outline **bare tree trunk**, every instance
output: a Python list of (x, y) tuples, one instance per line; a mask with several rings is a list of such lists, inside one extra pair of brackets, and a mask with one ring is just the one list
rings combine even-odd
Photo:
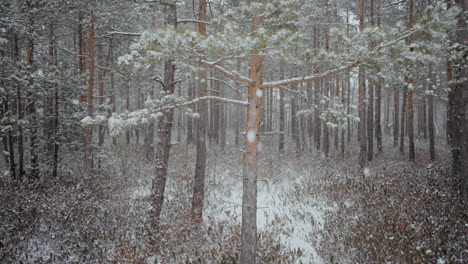
[[(200, 116), (196, 123), (197, 130), (196, 133), (197, 155), (194, 180), (193, 188), (192, 209), (195, 221), (202, 221), (202, 217), (204, 202), (205, 175), (206, 167), (206, 135), (207, 113), (207, 106), (206, 102), (201, 102), (198, 106), (198, 112)], [(202, 97), (205, 96), (207, 85), (207, 71), (202, 70), (199, 77), (200, 81), (198, 85), (198, 97)], [(199, 5), (199, 21), (207, 21), (206, 10), (207, 5), (206, 0), (200, 0)], [(201, 22), (198, 26), (199, 33), (204, 36), (206, 36), (206, 25)]]
[[(382, 87), (380, 83), (376, 83), (376, 94), (375, 125), (375, 130), (377, 145), (378, 152), (380, 153), (383, 151), (382, 140), (382, 133), (381, 120), (382, 98)], [(381, 5), (380, 0), (378, 0), (377, 7), (377, 27), (381, 27), (380, 23)]]
[[(311, 115), (307, 115), (307, 127), (310, 145), (310, 150), (312, 150), (314, 145), (313, 140), (313, 128), (314, 130), (313, 121), (313, 116)], [(308, 82), (307, 85), (307, 98), (310, 105), (313, 101), (313, 93), (312, 82)]]
[(280, 88), (279, 91), (279, 101), (280, 99), (279, 106), (279, 152), (282, 154), (284, 154), (284, 143), (285, 123), (285, 113), (284, 94), (284, 89)]
[[(30, 144), (31, 168), (30, 179), (38, 179), (39, 175), (37, 145), (37, 138), (36, 134), (37, 134), (36, 108), (34, 99), (28, 100), (29, 108), (28, 113), (31, 117), (32, 123), (31, 121), (31, 125), (30, 131), (31, 129)], [(28, 30), (27, 58), (27, 64), (30, 71), (33, 71), (32, 66), (33, 68), (34, 56), (35, 45), (34, 36), (34, 30), (35, 18), (32, 14), (29, 19)], [(32, 93), (27, 93), (30, 95)]]
[[(159, 228), (160, 217), (162, 209), (166, 184), (168, 163), (171, 145), (173, 111), (171, 110), (159, 121), (157, 130), (158, 136), (158, 141), (156, 149), (155, 174), (152, 184), (152, 223), (155, 228)], [(167, 59), (164, 64), (164, 82), (163, 89), (167, 95), (173, 94), (175, 85), (174, 78), (176, 68), (175, 67), (173, 59)], [(168, 4), (167, 24), (170, 26), (177, 27), (177, 13), (176, 4)]]
[[(23, 133), (23, 129), (20, 121), (23, 119), (22, 93), (20, 84), (19, 86), (18, 84), (16, 91), (16, 102), (17, 106), (16, 107), (18, 123), (18, 138), (17, 136), (18, 144), (18, 180), (21, 181), (24, 177), (25, 173), (24, 168), (24, 154)], [(15, 50), (15, 58), (16, 62), (19, 62), (19, 53), (18, 36), (16, 35), (14, 36)]]
[[(368, 99), (367, 112), (368, 110), (367, 117), (367, 136), (368, 146), (367, 155), (368, 161), (372, 161), (373, 159), (374, 141), (374, 99), (375, 101), (374, 94), (374, 88), (375, 84), (372, 80), (368, 80), (368, 95), (369, 95)], [(374, 26), (374, 0), (370, 0), (370, 21), (372, 26)]]
[(430, 154), (430, 158), (431, 162), (435, 162), (435, 146), (434, 129), (435, 131), (434, 122), (434, 113), (433, 92), (433, 87), (432, 82), (433, 76), (432, 69), (432, 65), (429, 65), (429, 72), (428, 76), (429, 82), (428, 89), (429, 93), (428, 98), (428, 126), (429, 130)]
[[(454, 67), (454, 79), (457, 81), (454, 85), (454, 106), (455, 120), (454, 124), (456, 129), (454, 132), (455, 137), (458, 137), (454, 145), (459, 146), (458, 149), (452, 151), (453, 159), (453, 171), (460, 174), (460, 181), (459, 186), (462, 199), (467, 200), (468, 196), (468, 133), (468, 81), (466, 80), (468, 77), (468, 72), (466, 65), (467, 53), (466, 48), (462, 58), (458, 59)], [(456, 38), (457, 43), (465, 43), (468, 38), (468, 34), (465, 15), (466, 9), (466, 1), (462, 0), (457, 0), (454, 2), (461, 7), (462, 11), (459, 13)], [(455, 157), (458, 153), (459, 157)]]
[[(359, 164), (361, 168), (365, 167), (367, 163), (367, 151), (366, 128), (366, 108), (365, 99), (366, 95), (365, 78), (365, 70), (361, 65), (359, 68), (359, 107), (359, 133), (360, 148), (359, 159)], [(365, 26), (364, 24), (365, 10), (365, 0), (360, 0), (359, 5), (360, 27), (360, 31), (363, 31)]]
[[(296, 98), (292, 97), (290, 105), (291, 105), (291, 113), (290, 111), (291, 116), (290, 117), (291, 121), (290, 126), (291, 124), (291, 132), (295, 145), (295, 153), (298, 154), (300, 153), (301, 144), (300, 141), (300, 130), (298, 126), (297, 109), (297, 105)], [(293, 91), (297, 91), (297, 85), (293, 85), (292, 89)]]
[[(100, 68), (98, 72), (98, 86), (99, 84), (98, 92), (99, 100), (99, 105), (103, 105), (105, 100), (104, 99), (104, 81), (105, 73), (102, 69), (103, 66), (104, 68), (103, 55), (103, 49), (102, 44), (97, 45), (98, 53), (98, 64)], [(105, 138), (104, 137), (104, 127), (101, 125), (99, 125), (98, 134), (98, 146), (101, 147), (103, 146)]]
[[(327, 120), (325, 124), (323, 127), (323, 152), (326, 157), (328, 157), (329, 151), (329, 127), (327, 124)], [(330, 98), (330, 82), (329, 78), (325, 78), (324, 81), (324, 97), (327, 102), (326, 102), (324, 107), (327, 112), (328, 110), (329, 104), (328, 102)], [(325, 49), (327, 53), (329, 50), (329, 30), (328, 25), (325, 29)], [(325, 10), (325, 16), (328, 20), (328, 0), (324, 0)]]
[[(339, 144), (339, 128), (340, 122), (337, 121), (337, 125), (334, 132), (334, 138), (335, 150), (338, 150)], [(340, 81), (339, 74), (336, 75), (336, 80), (335, 95), (337, 100), (339, 99), (340, 95)]]
[(407, 117), (406, 111), (407, 101), (408, 87), (408, 83), (406, 83), (403, 92), (402, 108), (401, 115), (401, 119), (400, 126), (401, 124), (400, 131), (400, 155), (404, 155), (404, 151), (405, 131), (405, 121)]
[[(413, 97), (414, 93), (413, 80), (411, 76), (411, 74), (407, 79), (408, 85), (412, 86), (411, 87), (408, 92), (408, 127), (409, 149), (409, 160), (413, 162), (415, 161), (415, 156), (414, 133), (414, 114)], [(413, 0), (409, 0), (409, 23), (408, 27), (411, 28), (413, 24)], [(407, 40), (407, 46), (411, 45), (412, 41), (412, 37), (408, 37)]]
[[(250, 69), (250, 79), (254, 81), (249, 85), (248, 96), (248, 103), (246, 131), (246, 150), (243, 157), (243, 184), (242, 207), (241, 244), (240, 263), (256, 264), (257, 236), (257, 227), (256, 223), (257, 219), (257, 171), (259, 132), (261, 113), (262, 97), (258, 95), (263, 79), (264, 57), (258, 53), (251, 56)], [(257, 16), (253, 18), (252, 28), (253, 32), (257, 32), (258, 27), (262, 24), (262, 18)], [(261, 3), (261, 0), (252, 0), (257, 3)]]
[[(94, 11), (91, 14), (91, 22), (89, 34), (89, 55), (90, 53), (89, 72), (88, 86), (87, 97), (87, 112), (88, 116), (93, 116), (93, 102), (94, 82), (95, 60), (95, 50), (94, 52), (95, 44), (95, 25), (96, 17)], [(88, 171), (92, 171), (94, 161), (93, 158), (92, 144), (93, 130), (92, 126), (86, 127), (86, 143), (85, 148), (86, 158), (85, 156)], [(94, 0), (93, 3), (94, 6)]]
[[(193, 140), (193, 123), (194, 123), (192, 118), (188, 118), (186, 119), (187, 127), (187, 140), (186, 138), (187, 144), (192, 144)], [(191, 81), (189, 84), (188, 91), (188, 96), (189, 100), (191, 100), (195, 97), (194, 96), (195, 83)]]
[(399, 103), (399, 89), (400, 88), (396, 87), (394, 89), (394, 117), (393, 132), (394, 142), (394, 146), (395, 148), (398, 144), (399, 132), (399, 112), (400, 108)]
[[(242, 110), (240, 106), (236, 106), (236, 112), (237, 117), (235, 123), (235, 146), (238, 147), (239, 147), (240, 139), (240, 123), (242, 112)], [(239, 89), (239, 85), (237, 81), (236, 83), (236, 89), (238, 89), (237, 93), (236, 91), (237, 99), (237, 100), (241, 100), (242, 98), (242, 94), (240, 90)], [(240, 72), (240, 60), (237, 60), (237, 72)]]
[(321, 110), (320, 105), (320, 80), (316, 80), (314, 83), (314, 103), (315, 107), (314, 116), (314, 122), (315, 126), (314, 137), (315, 145), (317, 150), (320, 150), (321, 146), (321, 131), (322, 123), (320, 119), (320, 114)]
[(367, 155), (368, 161), (372, 161), (373, 160), (374, 138), (374, 83), (369, 82), (368, 88), (369, 92), (368, 106), (367, 112), (368, 110), (367, 117), (367, 134), (368, 148)]

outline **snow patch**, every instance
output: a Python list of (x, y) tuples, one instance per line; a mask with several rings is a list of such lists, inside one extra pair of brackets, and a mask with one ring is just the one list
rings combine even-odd
[(247, 133), (247, 138), (248, 142), (253, 143), (255, 141), (256, 137), (256, 132), (253, 130), (249, 130)]
[(370, 169), (366, 167), (366, 168), (363, 169), (364, 176), (367, 177), (371, 176), (371, 174)]
[(263, 91), (261, 89), (257, 89), (256, 92), (256, 96), (258, 97), (262, 97), (263, 95)]

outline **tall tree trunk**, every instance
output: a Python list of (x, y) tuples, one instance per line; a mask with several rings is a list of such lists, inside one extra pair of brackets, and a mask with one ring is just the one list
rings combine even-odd
[[(34, 99), (28, 99), (29, 108), (28, 113), (31, 117), (31, 127), (30, 146), (31, 166), (30, 179), (38, 179), (39, 175), (37, 145), (37, 125), (36, 108)], [(35, 17), (31, 14), (29, 19), (28, 30), (27, 59), (27, 64), (31, 72), (33, 71), (34, 55), (35, 46), (34, 35), (34, 31)], [(32, 96), (32, 93), (28, 92), (28, 96)]]
[[(25, 173), (24, 168), (24, 155), (23, 132), (23, 128), (21, 124), (21, 121), (23, 118), (22, 93), (20, 85), (17, 85), (16, 94), (16, 102), (17, 106), (16, 107), (18, 123), (18, 139), (17, 137), (18, 143), (18, 180), (21, 181), (24, 177)], [(18, 36), (16, 35), (14, 36), (15, 50), (15, 59), (18, 64), (19, 61), (19, 53)]]
[[(93, 10), (91, 13), (91, 23), (89, 33), (89, 74), (87, 96), (87, 112), (88, 116), (93, 116), (93, 102), (94, 82), (95, 60), (95, 28), (96, 16)], [(94, 127), (90, 126), (86, 128), (86, 141), (85, 148), (86, 158), (85, 156), (88, 171), (90, 172), (92, 170), (94, 161), (93, 158), (92, 142), (93, 132), (93, 128)], [(94, 1), (92, 1), (93, 5), (94, 7)]]
[(351, 113), (351, 84), (350, 71), (347, 71), (346, 75), (347, 75), (347, 115), (348, 115), (347, 120), (347, 127), (348, 141), (347, 139), (348, 144), (351, 143), (351, 139), (352, 135), (351, 134), (351, 129), (352, 125), (350, 117), (349, 117)]
[[(376, 106), (375, 113), (375, 132), (378, 152), (381, 153), (383, 149), (382, 142), (382, 133), (381, 120), (382, 98), (382, 87), (380, 82), (376, 84), (376, 103), (375, 108)], [(377, 7), (377, 27), (380, 27), (380, 11), (381, 5), (380, 0), (378, 0)]]
[[(13, 180), (17, 180), (16, 169), (13, 139), (13, 137), (11, 129), (8, 129), (8, 130), (2, 137), (3, 144), (5, 157), (5, 163), (9, 168), (10, 175), (12, 179)], [(12, 113), (9, 113), (9, 101), (8, 94), (3, 100), (3, 110), (2, 108), (4, 114), (12, 115)]]
[(367, 138), (368, 148), (367, 155), (368, 161), (372, 161), (373, 160), (374, 138), (374, 83), (369, 81), (368, 89), (369, 93), (369, 96), (367, 108)]
[(279, 150), (280, 154), (284, 154), (284, 133), (286, 132), (285, 129), (285, 115), (284, 90), (285, 89), (281, 88), (279, 90), (279, 138)]
[[(193, 123), (194, 123), (192, 118), (188, 118), (186, 119), (187, 127), (187, 136), (186, 140), (187, 144), (192, 144), (193, 140)], [(189, 100), (191, 100), (195, 97), (194, 94), (195, 85), (194, 81), (190, 81), (188, 89), (188, 96)]]
[[(307, 115), (307, 126), (309, 139), (310, 145), (310, 150), (312, 150), (314, 145), (313, 140), (313, 128), (314, 130), (313, 121), (313, 116), (311, 115)], [(308, 82), (307, 85), (307, 97), (310, 107), (310, 105), (313, 101), (313, 91), (312, 82)]]
[[(206, 167), (206, 135), (207, 113), (207, 105), (205, 101), (198, 104), (198, 112), (200, 116), (196, 123), (196, 137), (197, 153), (193, 188), (192, 209), (194, 220), (201, 221), (202, 217), (204, 202), (205, 175)], [(202, 70), (199, 77), (200, 81), (198, 85), (198, 97), (202, 97), (206, 95), (207, 81), (207, 71)], [(200, 0), (199, 5), (199, 15), (198, 19), (201, 21), (207, 21), (206, 11), (207, 5), (206, 0)], [(206, 24), (199, 23), (198, 28), (200, 34), (206, 37)]]
[[(407, 82), (411, 89), (408, 89), (408, 127), (409, 149), (409, 160), (413, 162), (415, 161), (415, 156), (414, 133), (414, 112), (413, 99), (414, 93), (413, 80), (410, 73), (410, 76), (407, 77)], [(408, 27), (412, 29), (413, 21), (413, 0), (409, 0), (409, 22)], [(409, 47), (412, 43), (412, 37), (408, 37), (407, 40), (407, 44)]]
[[(238, 147), (239, 147), (240, 135), (240, 123), (242, 112), (242, 110), (240, 106), (236, 106), (236, 113), (237, 117), (235, 123), (235, 146)], [(242, 100), (242, 94), (240, 90), (239, 90), (240, 86), (238, 82), (236, 82), (236, 88), (238, 91), (236, 91), (237, 100)], [(237, 72), (240, 72), (240, 68), (241, 64), (239, 58), (237, 61)]]
[[(334, 137), (335, 150), (338, 150), (339, 144), (339, 133), (340, 121), (337, 120), (337, 125), (334, 132), (336, 133), (334, 133), (335, 139)], [(339, 74), (337, 74), (336, 77), (336, 81), (335, 92), (336, 100), (339, 100), (340, 94), (340, 81)]]
[[(301, 150), (300, 135), (300, 130), (298, 125), (297, 110), (297, 102), (295, 97), (291, 98), (291, 104), (290, 102), (291, 108), (290, 116), (291, 124), (290, 122), (291, 128), (291, 132), (293, 140), (295, 144), (295, 154), (299, 154)], [(293, 85), (292, 89), (293, 91), (297, 91), (297, 85)]]
[[(98, 87), (99, 105), (103, 105), (105, 101), (104, 98), (104, 81), (105, 73), (106, 72), (101, 69), (104, 67), (103, 54), (103, 49), (102, 44), (97, 45), (98, 53), (98, 64), (99, 68), (98, 73), (98, 78), (97, 82), (99, 86)], [(98, 147), (102, 147), (104, 143), (104, 127), (101, 125), (99, 125), (98, 134)]]
[(400, 126), (401, 124), (400, 131), (400, 155), (404, 155), (404, 151), (405, 133), (405, 121), (407, 117), (406, 110), (407, 103), (408, 87), (408, 83), (406, 79), (406, 83), (403, 92), (402, 106), (401, 115), (401, 119)]
[(316, 148), (319, 151), (321, 147), (321, 131), (322, 123), (320, 119), (321, 110), (320, 103), (320, 87), (321, 81), (317, 79), (314, 83), (314, 103), (315, 107), (314, 114), (314, 123), (315, 127), (314, 136), (314, 140)]
[(430, 150), (429, 148), (431, 162), (435, 162), (435, 143), (434, 132), (435, 128), (434, 121), (434, 117), (433, 86), (432, 82), (433, 76), (432, 69), (432, 65), (429, 65), (429, 72), (428, 76), (429, 82), (428, 89), (429, 93), (428, 98), (428, 120), (429, 136)]
[[(258, 53), (251, 56), (250, 69), (250, 79), (254, 81), (249, 85), (248, 94), (248, 103), (246, 131), (246, 150), (243, 157), (243, 184), (242, 207), (241, 244), (240, 263), (252, 264), (256, 263), (257, 218), (257, 167), (258, 155), (259, 131), (261, 116), (262, 97), (257, 95), (259, 95), (261, 86), (263, 79), (264, 57)], [(262, 18), (256, 15), (253, 19), (252, 28), (253, 32), (257, 32), (258, 28), (262, 25)], [(261, 0), (254, 0), (252, 2), (261, 3)]]
[[(330, 121), (326, 120), (324, 125), (323, 128), (323, 152), (326, 157), (328, 156), (329, 152), (329, 126), (326, 124)], [(330, 82), (329, 78), (325, 78), (324, 81), (324, 97), (327, 102), (326, 102), (324, 107), (327, 112), (329, 107), (330, 91)], [(325, 49), (327, 53), (329, 50), (329, 28), (327, 25), (325, 28)], [(325, 17), (328, 19), (329, 12), (328, 7), (328, 0), (324, 0), (325, 10)]]
[[(366, 108), (365, 99), (366, 95), (365, 78), (365, 70), (361, 65), (359, 68), (359, 97), (358, 102), (359, 100), (359, 120), (360, 118), (359, 127), (359, 140), (360, 144), (359, 163), (360, 167), (363, 168), (367, 165), (367, 151), (366, 128)], [(365, 0), (360, 0), (359, 3), (360, 28), (361, 33), (364, 29), (365, 25), (364, 26), (365, 8)]]
[[(53, 149), (52, 178), (57, 178), (58, 174), (58, 163), (59, 141), (58, 133), (59, 125), (59, 90), (58, 85), (55, 85), (54, 95), (52, 100), (53, 104), (53, 109), (52, 113), (53, 113), (52, 127), (53, 145), (52, 143)], [(51, 22), (50, 27), (49, 53), (50, 59), (49, 57), (51, 66), (57, 66), (57, 43), (55, 40), (55, 36), (53, 28), (53, 24)]]
[(394, 118), (393, 131), (394, 143), (394, 147), (397, 147), (398, 145), (399, 133), (399, 112), (400, 108), (399, 93), (399, 89), (400, 88), (396, 87), (394, 89)]
[[(369, 79), (368, 82), (369, 83), (368, 88), (368, 92), (369, 98), (368, 96), (367, 115), (367, 140), (368, 146), (367, 155), (368, 161), (373, 161), (374, 139), (374, 89), (375, 83)], [(370, 0), (370, 21), (372, 26), (374, 26), (374, 0)]]
[[(468, 83), (467, 79), (468, 77), (468, 70), (466, 66), (467, 52), (465, 48), (463, 56), (457, 60), (456, 67), (454, 67), (454, 79), (457, 81), (454, 85), (455, 95), (454, 99), (456, 100), (454, 111), (456, 115), (455, 123), (455, 127), (459, 128), (455, 136), (458, 136), (459, 148), (459, 159), (455, 160), (456, 152), (454, 156), (453, 172), (460, 172), (460, 189), (461, 197), (466, 201), (468, 198), (468, 139)], [(466, 43), (468, 39), (468, 30), (467, 30), (465, 14), (466, 10), (466, 1), (462, 0), (456, 0), (455, 3), (459, 5), (462, 10), (459, 14), (458, 19), (458, 29), (456, 37), (456, 41), (461, 44)], [(455, 168), (460, 165), (460, 168)]]
[[(159, 228), (159, 224), (164, 198), (165, 189), (166, 185), (167, 173), (171, 142), (173, 111), (169, 110), (159, 122), (157, 131), (158, 135), (158, 141), (156, 149), (155, 174), (152, 184), (152, 220), (154, 228)], [(164, 82), (163, 89), (165, 94), (169, 95), (173, 94), (175, 85), (174, 78), (176, 68), (173, 59), (167, 59), (164, 63)], [(167, 24), (177, 29), (177, 9), (176, 4), (167, 5)]]

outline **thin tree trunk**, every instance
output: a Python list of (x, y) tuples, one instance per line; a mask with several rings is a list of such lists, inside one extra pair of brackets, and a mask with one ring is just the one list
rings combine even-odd
[(400, 128), (400, 155), (404, 155), (404, 150), (405, 132), (405, 121), (407, 117), (406, 110), (407, 103), (408, 87), (408, 83), (406, 83), (403, 92), (402, 106)]
[[(366, 128), (366, 108), (365, 99), (366, 95), (365, 78), (365, 70), (361, 65), (359, 68), (359, 77), (358, 75), (359, 81), (359, 120), (360, 118), (359, 127), (359, 139), (360, 143), (359, 164), (362, 169), (367, 165), (367, 151)], [(360, 0), (359, 4), (360, 28), (361, 33), (364, 29), (365, 5), (365, 0)]]
[[(23, 129), (21, 123), (21, 121), (23, 118), (22, 93), (20, 84), (19, 86), (18, 84), (16, 91), (16, 100), (17, 108), (16, 106), (17, 115), (18, 123), (17, 121), (18, 127), (18, 138), (17, 136), (18, 144), (18, 180), (21, 181), (24, 177), (25, 172), (24, 169), (24, 154), (23, 133)], [(16, 35), (14, 36), (15, 50), (15, 58), (16, 62), (19, 62), (19, 53), (18, 36)]]
[[(240, 123), (242, 112), (242, 110), (240, 106), (236, 106), (236, 112), (237, 117), (235, 123), (235, 146), (238, 147), (239, 147), (240, 141)], [(238, 100), (242, 100), (242, 94), (239, 89), (239, 84), (240, 83), (236, 82), (236, 89), (238, 89), (237, 93), (236, 91), (237, 99)], [(237, 60), (237, 72), (240, 72), (240, 60)]]
[[(328, 157), (329, 151), (329, 126), (326, 124), (330, 121), (326, 120), (325, 122), (326, 122), (324, 126), (323, 127), (323, 152), (326, 157)], [(330, 82), (329, 78), (325, 78), (324, 81), (324, 92), (323, 94), (326, 101), (324, 108), (325, 108), (325, 111), (328, 111), (329, 104), (328, 102), (330, 98)], [(325, 29), (325, 49), (327, 53), (329, 50), (329, 29), (327, 26)], [(328, 20), (328, 0), (324, 0), (325, 10), (325, 16)]]
[(279, 138), (279, 152), (282, 154), (284, 154), (284, 143), (285, 123), (285, 114), (284, 93), (284, 89), (280, 88), (279, 91)]
[[(300, 141), (300, 130), (298, 126), (297, 109), (297, 105), (296, 98), (291, 98), (291, 110), (290, 115), (291, 124), (290, 122), (291, 128), (291, 132), (293, 140), (295, 144), (295, 153), (298, 154), (300, 153), (301, 144)], [(293, 91), (297, 91), (297, 85), (293, 85), (292, 89)]]
[[(375, 130), (377, 145), (378, 152), (380, 153), (383, 151), (382, 138), (381, 116), (382, 102), (382, 87), (380, 82), (376, 84), (376, 103), (375, 108), (376, 106), (375, 113)], [(380, 19), (381, 9), (380, 11), (381, 5), (380, 0), (378, 0), (377, 7), (377, 27), (380, 27)]]
[(429, 65), (429, 72), (428, 76), (429, 82), (428, 89), (429, 93), (428, 98), (428, 120), (429, 136), (430, 150), (429, 148), (431, 162), (435, 162), (435, 146), (434, 129), (435, 131), (434, 122), (434, 113), (433, 92), (433, 86), (432, 82), (433, 76), (432, 69), (432, 65)]
[[(37, 125), (36, 108), (34, 99), (28, 100), (29, 105), (29, 109), (28, 113), (31, 117), (31, 124), (30, 148), (31, 164), (31, 168), (30, 179), (38, 179), (39, 175), (37, 145)], [(35, 18), (32, 14), (29, 21), (28, 30), (28, 34), (29, 34), (28, 38), (27, 51), (27, 64), (30, 71), (33, 71), (34, 55), (35, 45), (34, 36), (34, 30)], [(32, 94), (28, 92), (31, 97)]]
[[(415, 156), (414, 133), (414, 112), (413, 99), (414, 93), (413, 80), (411, 76), (411, 74), (407, 79), (408, 85), (412, 89), (408, 89), (408, 127), (409, 149), (409, 160), (413, 162), (415, 161)], [(409, 22), (408, 27), (411, 28), (413, 24), (413, 0), (409, 0)], [(412, 41), (412, 37), (408, 37), (407, 40), (407, 46), (411, 45)]]
[[(95, 25), (96, 17), (94, 11), (91, 14), (91, 22), (89, 34), (89, 56), (90, 60), (89, 65), (89, 77), (88, 81), (87, 102), (87, 112), (88, 116), (93, 116), (93, 102), (94, 82), (95, 60), (95, 50), (94, 52), (95, 44)], [(85, 148), (86, 158), (85, 156), (88, 171), (92, 171), (94, 161), (93, 156), (92, 144), (93, 130), (92, 126), (86, 127), (86, 143)], [(94, 6), (94, 0), (93, 3)]]
[(368, 161), (372, 161), (373, 160), (374, 138), (374, 83), (369, 82), (368, 88), (369, 94), (368, 104), (367, 107), (368, 107), (367, 111), (367, 134), (368, 148), (367, 155)]
[(399, 103), (400, 105), (399, 96), (399, 89), (400, 88), (396, 87), (394, 89), (394, 118), (393, 131), (394, 143), (394, 147), (398, 147), (399, 131), (399, 112), (400, 108)]
[[(454, 84), (454, 113), (455, 115), (454, 126), (456, 130), (454, 130), (454, 135), (456, 139), (454, 146), (458, 146), (452, 151), (453, 159), (453, 171), (455, 175), (460, 174), (460, 180), (459, 187), (462, 199), (468, 200), (468, 167), (467, 163), (468, 157), (468, 81), (466, 80), (468, 77), (468, 71), (466, 65), (467, 53), (465, 49), (463, 57), (458, 59), (454, 65), (454, 78), (456, 81)], [(466, 9), (466, 1), (462, 0), (456, 0), (455, 3), (459, 5), (462, 9), (458, 16), (456, 39), (457, 43), (465, 43), (468, 38), (468, 34), (465, 15)]]
[[(367, 108), (368, 106), (367, 121), (367, 136), (368, 146), (367, 155), (368, 161), (372, 161), (373, 159), (374, 141), (374, 99), (375, 101), (374, 94), (374, 89), (375, 83), (370, 80), (368, 80), (369, 85), (368, 86), (368, 93), (369, 95)], [(374, 26), (374, 0), (370, 0), (370, 21), (372, 26)]]
[[(103, 49), (102, 44), (97, 45), (98, 53), (98, 64), (100, 67), (98, 73), (98, 82), (99, 88), (98, 86), (99, 105), (103, 105), (105, 100), (104, 99), (104, 81), (105, 73), (102, 69), (103, 66), (104, 68), (103, 55)], [(98, 140), (98, 147), (102, 147), (104, 143), (104, 127), (101, 125), (99, 125), (98, 134), (99, 135)]]
[[(186, 138), (187, 144), (192, 144), (193, 140), (193, 120), (192, 118), (188, 118), (186, 119), (187, 127), (187, 140)], [(188, 96), (189, 100), (191, 100), (195, 97), (194, 96), (195, 83), (191, 81), (189, 84), (188, 91)]]

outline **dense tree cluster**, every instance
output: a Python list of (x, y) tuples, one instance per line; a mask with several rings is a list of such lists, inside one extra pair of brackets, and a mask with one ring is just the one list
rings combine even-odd
[[(0, 132), (4, 171), (15, 183), (61, 178), (64, 173), (61, 164), (79, 156), (90, 176), (99, 174), (108, 146), (137, 144), (145, 148), (145, 161), (154, 165), (149, 218), (153, 231), (158, 232), (165, 199), (166, 183), (173, 144), (196, 145), (196, 162), (193, 187), (192, 212), (196, 223), (203, 223), (207, 144), (218, 146), (222, 149), (233, 147), (243, 150), (243, 183), (240, 263), (255, 263), (257, 252), (257, 175), (260, 137), (278, 137), (278, 153), (290, 147), (298, 157), (305, 152), (318, 152), (324, 158), (352, 156), (352, 144), (359, 144), (359, 155), (355, 155), (364, 175), (377, 155), (399, 147), (399, 155), (412, 162), (421, 161), (431, 163), (438, 159), (434, 146), (448, 143), (452, 156), (452, 173), (460, 180), (456, 190), (464, 200), (468, 195), (468, 94), (466, 70), (467, 38), (465, 17), (466, 1), (314, 0), (189, 1), (181, 0), (102, 1), (25, 0), (21, 1), (3, 1), (0, 5)], [(415, 146), (419, 142), (427, 142), (427, 155), (419, 155)]]

